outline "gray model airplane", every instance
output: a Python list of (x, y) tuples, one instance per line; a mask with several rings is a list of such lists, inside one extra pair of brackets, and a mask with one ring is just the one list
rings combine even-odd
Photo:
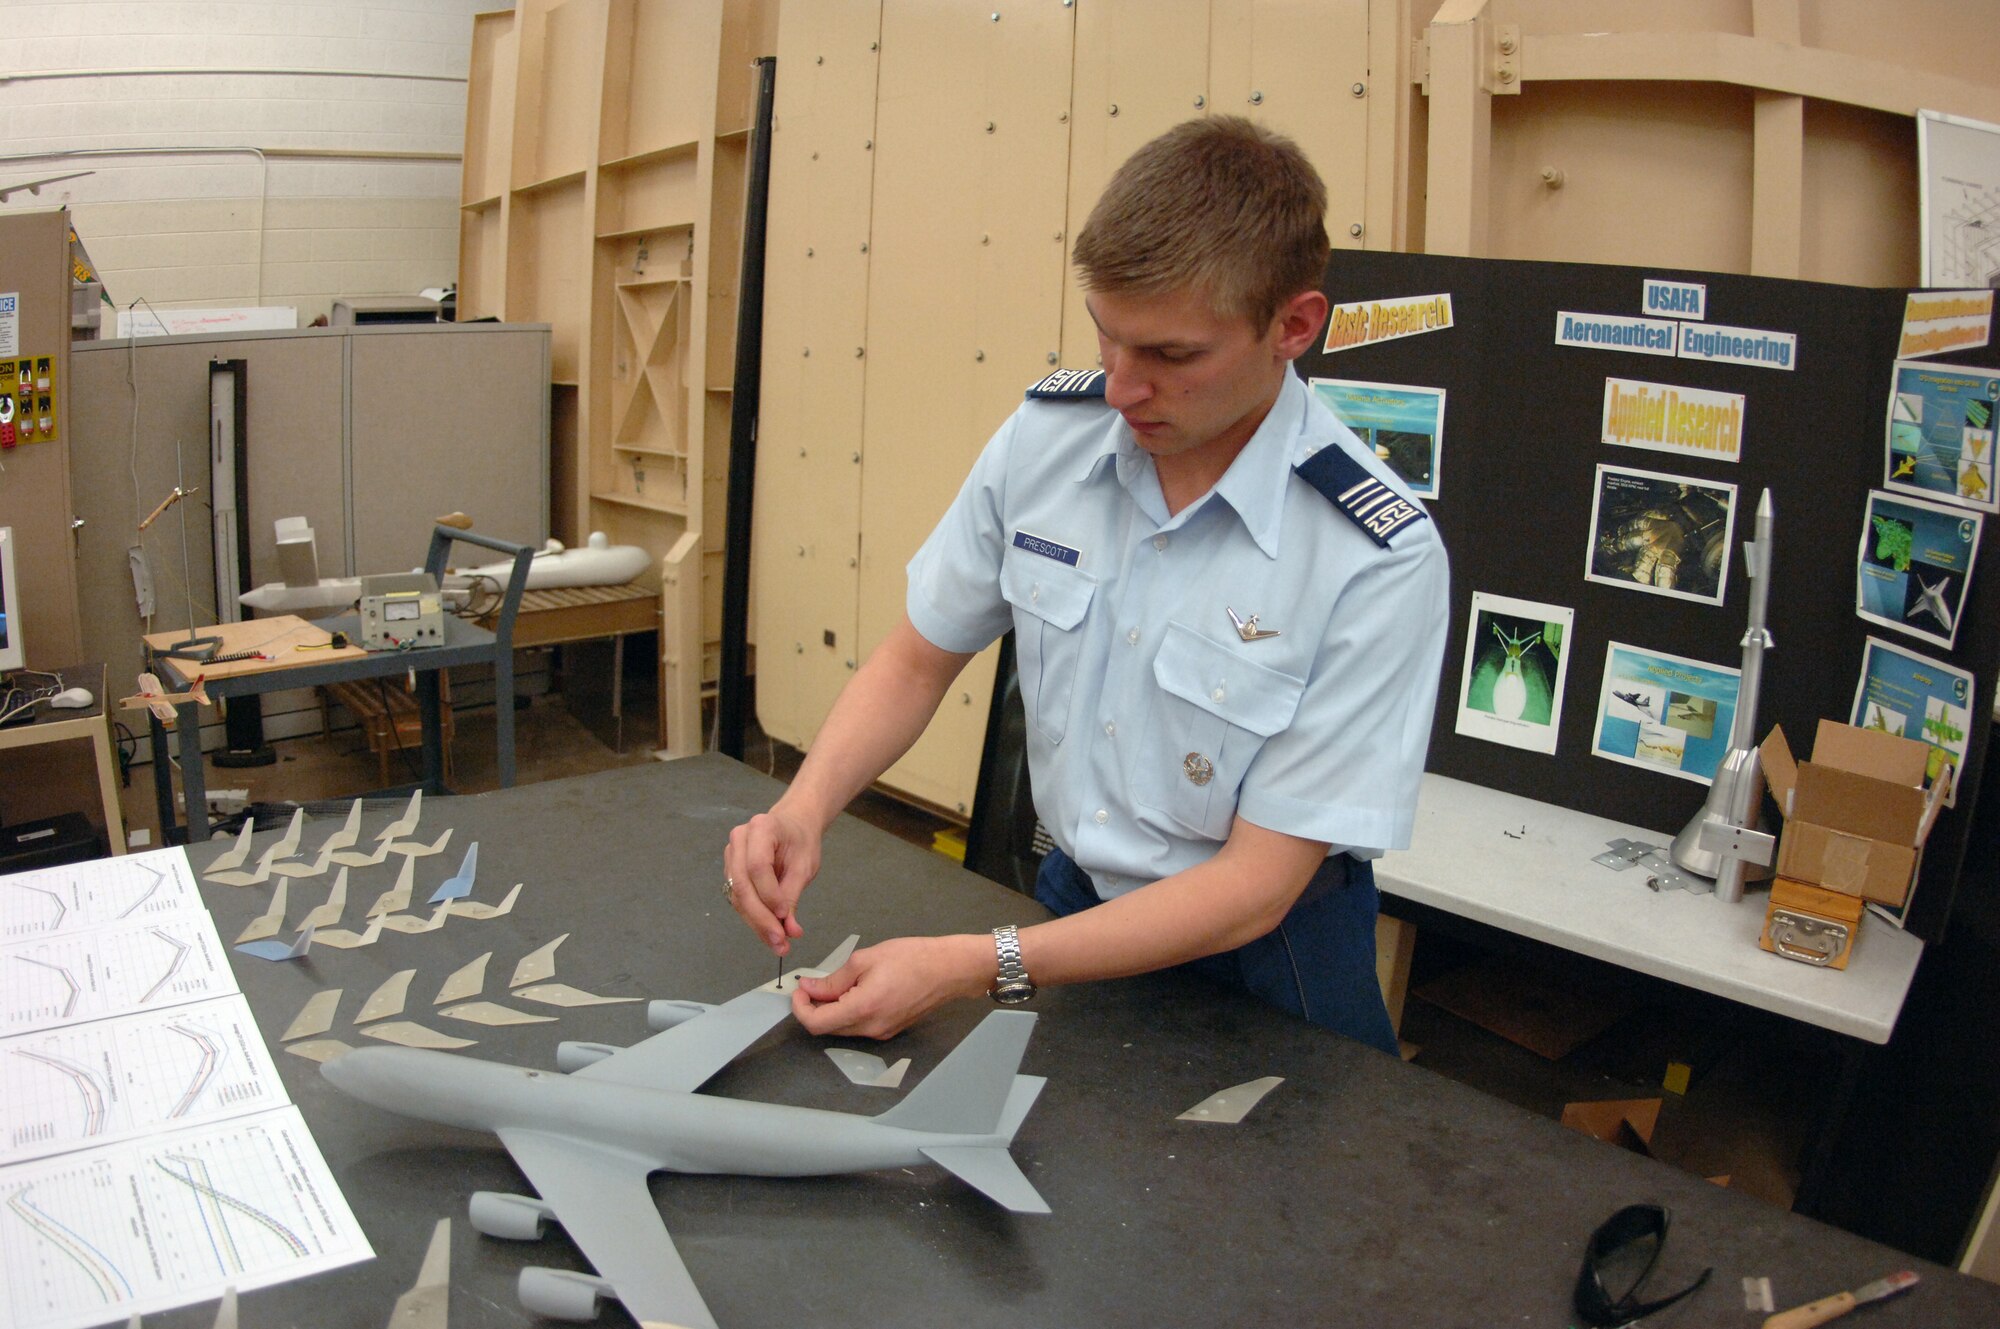
[(538, 1240), (551, 1219), (563, 1225), (600, 1276), (536, 1267), (523, 1269), (517, 1286), (521, 1304), (535, 1314), (567, 1320), (593, 1319), (602, 1296), (617, 1297), (640, 1324), (716, 1329), (714, 1320), (667, 1232), (646, 1181), (652, 1171), (769, 1176), (825, 1175), (936, 1163), (1014, 1212), (1047, 1213), (1048, 1206), (1010, 1156), (1009, 1146), (1046, 1081), (1016, 1073), (1036, 1017), (1019, 1011), (994, 1011), (898, 1104), (875, 1117), (702, 1095), (695, 1090), (792, 1012), (788, 993), (800, 976), (838, 969), (858, 939), (851, 937), (815, 970), (799, 970), (719, 1005), (679, 1001), (652, 1002), (647, 1022), (664, 1031), (629, 1048), (566, 1042), (557, 1051), (562, 1074), (401, 1046), (357, 1049), (323, 1064), (323, 1074), (344, 1092), (391, 1111), (497, 1135), (542, 1198), (479, 1191), (470, 1198), (469, 1220), (485, 1236)]

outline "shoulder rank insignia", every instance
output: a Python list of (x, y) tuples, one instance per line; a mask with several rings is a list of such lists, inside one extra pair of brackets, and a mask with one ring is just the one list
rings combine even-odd
[(1045, 376), (1030, 388), (1026, 394), (1029, 399), (1050, 400), (1102, 399), (1105, 391), (1105, 372), (1100, 369), (1058, 369)]
[(1328, 445), (1294, 468), (1296, 473), (1350, 519), (1380, 547), (1388, 547), (1394, 536), (1406, 526), (1429, 517), (1420, 506), (1401, 497), (1395, 490), (1378, 479), (1337, 445)]

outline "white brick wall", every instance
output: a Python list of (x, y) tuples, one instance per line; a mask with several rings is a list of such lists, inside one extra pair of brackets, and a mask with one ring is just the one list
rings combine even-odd
[[(142, 297), (157, 307), (290, 303), (307, 324), (340, 296), (412, 293), (455, 280), (460, 169), (472, 14), (511, 7), (511, 0), (0, 0), (0, 185), (88, 169), (94, 175), (14, 196), (0, 208), (67, 205), (114, 301), (123, 307)], [(379, 153), (436, 153), (436, 159), (394, 160)], [(239, 150), (193, 154), (170, 150), (192, 148)]]

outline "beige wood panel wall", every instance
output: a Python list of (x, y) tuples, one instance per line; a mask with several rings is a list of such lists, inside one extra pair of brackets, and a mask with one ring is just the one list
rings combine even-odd
[(766, 258), (767, 290), (755, 518), (758, 710), (766, 730), (797, 745), (810, 741), (857, 658), (863, 411), (867, 364), (872, 185), (881, 20), (881, 0), (826, 0), (785, 5), (777, 35), (778, 70)]
[(1889, 7), (1863, 0), (1696, 0), (1672, 7), (1636, 0), (1451, 0), (1413, 4), (1405, 16), (1423, 96), (1410, 117), (1419, 130), (1406, 171), (1429, 186), (1407, 228), (1412, 247), (1499, 256), (1684, 266), (1866, 285), (1914, 282), (1917, 258), (1913, 113), (1920, 108), (2000, 121), (2000, 79), (1980, 57), (1994, 13), (1989, 0), (1931, 0)]
[[(867, 430), (862, 459), (858, 647), (870, 651), (904, 616), (905, 564), (951, 499), (983, 442), (1060, 355), (1073, 8), (1053, 1), (990, 8), (890, 0), (883, 7), (872, 264), (869, 289), (870, 360), (865, 391)], [(994, 668), (990, 652), (967, 669), (923, 739), (883, 778), (890, 786), (960, 814), (969, 810), (968, 752), (975, 776)]]

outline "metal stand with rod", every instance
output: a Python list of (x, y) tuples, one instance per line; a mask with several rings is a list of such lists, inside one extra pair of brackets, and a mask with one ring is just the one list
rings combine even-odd
[[(220, 636), (197, 636), (194, 619), (195, 607), (190, 567), (190, 559), (186, 512), (184, 508), (180, 511), (180, 538), (183, 561), (183, 584), (187, 597), (189, 626), (187, 637), (154, 654), (170, 658), (205, 662), (213, 656), (222, 643)], [(142, 533), (170, 507), (198, 492), (198, 488), (185, 487), (184, 464), (176, 442), (177, 486), (137, 527)]]

